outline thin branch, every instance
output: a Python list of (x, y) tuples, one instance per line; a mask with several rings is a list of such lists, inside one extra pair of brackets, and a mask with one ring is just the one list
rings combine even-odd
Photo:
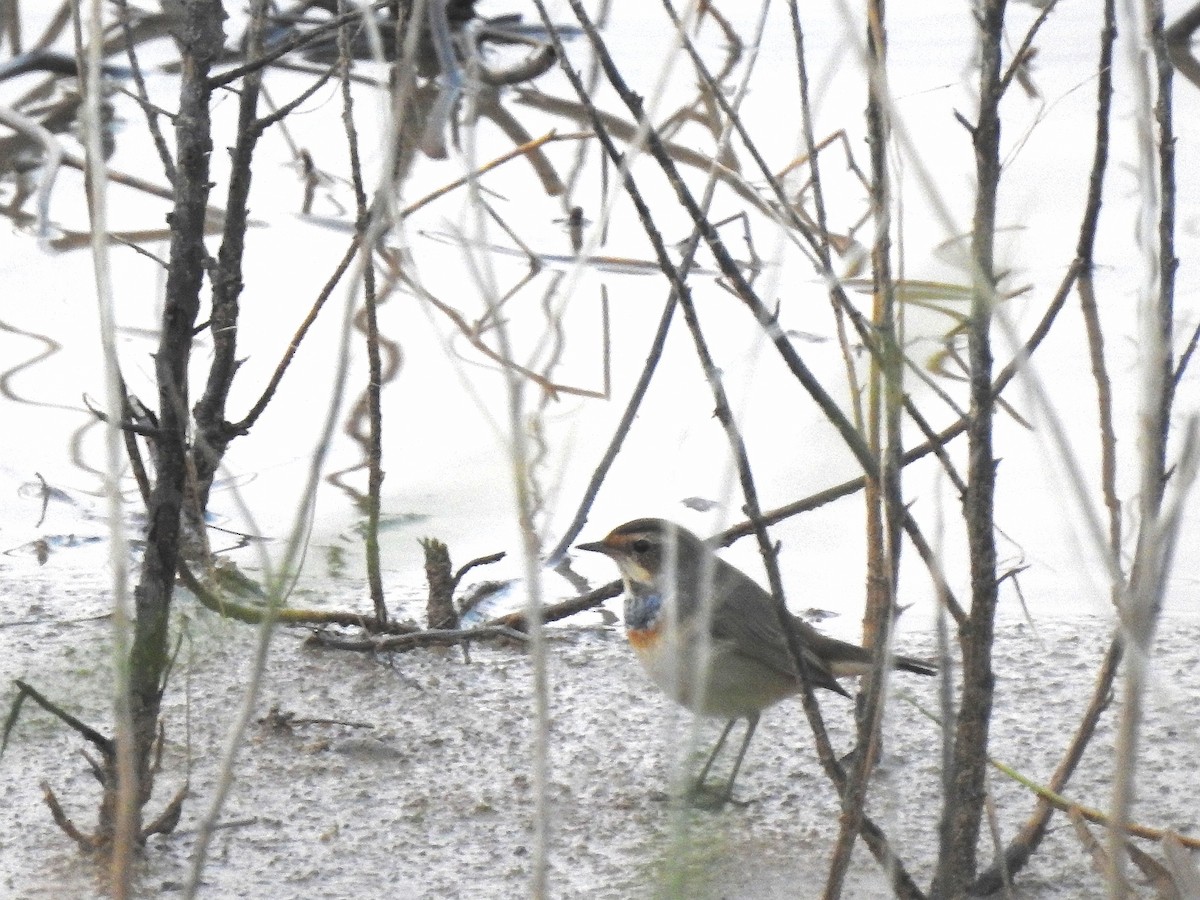
[(619, 421), (613, 432), (602, 458), (593, 471), (575, 514), (558, 543), (547, 558), (548, 564), (552, 566), (562, 559), (587, 522), (587, 516), (603, 482), (618, 454), (637, 414), (658, 365), (678, 301), (678, 292), (672, 287), (663, 311), (641, 372)]
[(451, 646), (483, 640), (509, 640), (525, 644), (530, 637), (523, 631), (504, 625), (484, 625), (466, 629), (430, 629), (409, 634), (356, 640), (337, 637), (324, 632), (316, 632), (308, 639), (308, 643), (325, 648), (351, 651), (376, 653), (404, 651), (431, 646)]
[(259, 71), (287, 54), (317, 41), (326, 39), (344, 25), (361, 19), (369, 13), (390, 7), (395, 0), (375, 0), (369, 5), (335, 17), (328, 21), (297, 35), (248, 62), (209, 78), (208, 87), (210, 91), (230, 84), (247, 75)]
[(147, 127), (150, 133), (168, 182), (173, 184), (175, 180), (175, 165), (165, 138), (159, 124), (159, 117), (163, 112), (150, 102), (144, 77), (136, 50), (136, 42), (130, 20), (131, 16), (127, 0), (117, 0), (119, 21), (132, 76), (136, 90), (135, 98), (141, 107), (145, 116)]
[(228, 428), (235, 433), (244, 434), (249, 430), (266, 409), (299, 348), (302, 341), (315, 322), (318, 315), (355, 258), (359, 245), (359, 240), (356, 235), (351, 241), (338, 264), (290, 341), (288, 347), (259, 398), (241, 421), (229, 424)]
[(20, 695), (28, 697), (80, 735), (99, 750), (106, 760), (114, 760), (116, 752), (116, 745), (114, 741), (69, 713), (22, 679), (13, 679)]
[(264, 606), (240, 604), (224, 598), (201, 582), (185, 563), (180, 562), (178, 574), (180, 582), (189, 590), (204, 607), (224, 617), (250, 624), (261, 624), (269, 620), (280, 624), (306, 626), (335, 625), (360, 628), (373, 633), (410, 634), (419, 630), (415, 626), (394, 621), (382, 622), (371, 616), (335, 610), (308, 610), (286, 607), (269, 608)]
[(456, 590), (463, 577), (474, 568), (495, 563), (500, 561), (506, 557), (506, 552), (501, 551), (495, 553), (473, 559), (462, 566), (455, 572), (451, 580), (451, 590)]
[[(349, 25), (345, 25), (338, 30), (338, 71), (341, 77), (342, 120), (347, 141), (353, 187), (357, 211), (356, 230), (360, 248), (366, 258), (363, 270), (365, 332), (368, 361), (368, 375), (366, 391), (369, 431), (366, 447), (368, 472), (367, 517), (364, 540), (369, 590), (377, 621), (386, 622), (388, 617), (381, 572), (379, 538), (382, 484), (384, 476), (382, 465), (382, 437), (383, 421), (381, 405), (382, 381), (382, 366), (378, 323), (375, 272), (366, 243), (366, 232), (370, 225), (370, 214), (363, 179), (349, 75), (351, 61)], [(345, 0), (339, 0), (338, 9), (345, 10)]]
[(1036, 36), (1050, 15), (1058, 5), (1058, 0), (1048, 0), (1041, 8), (1037, 17), (1026, 32), (1021, 44), (1012, 54), (1008, 67), (1000, 81), (1000, 91), (1001, 95), (1005, 94), (1012, 81), (1027, 63), (1027, 56)]
[[(624, 589), (620, 580), (611, 582), (583, 595), (543, 607), (541, 611), (541, 621), (547, 624), (596, 607), (607, 600), (620, 595)], [(529, 618), (526, 611), (520, 610), (489, 620), (486, 625), (502, 625), (526, 632), (529, 627)]]

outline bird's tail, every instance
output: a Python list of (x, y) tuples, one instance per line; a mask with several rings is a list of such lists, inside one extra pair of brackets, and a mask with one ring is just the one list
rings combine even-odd
[[(830, 662), (829, 669), (835, 677), (860, 676), (867, 674), (871, 668), (871, 653), (864, 648), (855, 647), (859, 652), (852, 657), (846, 655)], [(899, 670), (926, 676), (935, 676), (939, 669), (936, 664), (918, 658), (896, 655), (891, 659), (892, 669)]]
[(911, 657), (897, 655), (893, 659), (893, 667), (896, 669), (926, 676), (933, 676), (937, 674), (938, 670), (937, 665), (924, 660)]

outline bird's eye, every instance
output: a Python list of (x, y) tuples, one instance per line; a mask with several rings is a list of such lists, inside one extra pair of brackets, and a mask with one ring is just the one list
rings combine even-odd
[(639, 539), (632, 542), (632, 547), (635, 552), (640, 554), (646, 552), (650, 549), (651, 545), (650, 541), (646, 539)]

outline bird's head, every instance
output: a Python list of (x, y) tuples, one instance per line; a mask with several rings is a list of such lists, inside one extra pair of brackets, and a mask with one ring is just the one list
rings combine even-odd
[(618, 566), (627, 588), (636, 585), (663, 590), (663, 577), (672, 570), (687, 573), (697, 569), (707, 550), (701, 540), (689, 531), (666, 520), (648, 518), (630, 521), (614, 529), (601, 541), (577, 545), (577, 549), (601, 553), (610, 557)]

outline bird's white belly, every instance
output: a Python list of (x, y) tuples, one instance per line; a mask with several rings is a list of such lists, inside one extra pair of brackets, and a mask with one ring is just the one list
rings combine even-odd
[(655, 685), (674, 701), (697, 712), (702, 712), (695, 705), (701, 692), (697, 691), (699, 676), (692, 653), (681, 652), (681, 643), (676, 635), (662, 633), (654, 641), (637, 641), (631, 636), (631, 641), (645, 670)]
[(794, 693), (798, 686), (791, 680), (719, 642), (704, 646), (697, 640), (688, 640), (663, 628), (654, 639), (638, 638), (631, 632), (631, 641), (643, 666), (655, 685), (674, 701), (699, 714), (727, 719), (750, 716)]

